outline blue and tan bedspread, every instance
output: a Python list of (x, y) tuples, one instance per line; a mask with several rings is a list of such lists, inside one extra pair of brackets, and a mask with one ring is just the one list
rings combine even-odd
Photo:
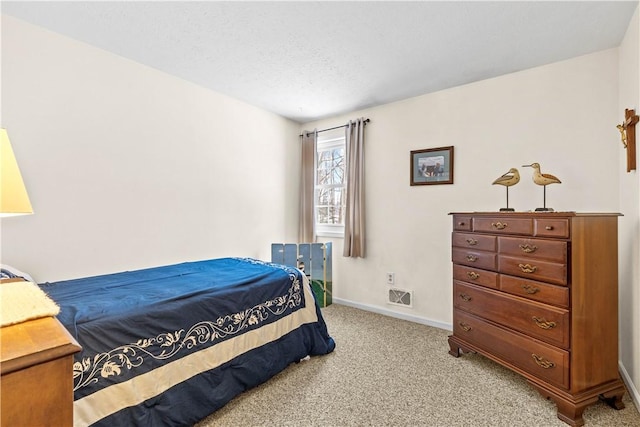
[(61, 308), (58, 318), (82, 346), (82, 351), (76, 355), (73, 371), (74, 393), (74, 416), (76, 425), (191, 425), (222, 406), (239, 393), (265, 381), (292, 363), (310, 355), (322, 355), (333, 351), (335, 344), (328, 331), (305, 276), (296, 269), (246, 258), (222, 258), (45, 284), (40, 286)]

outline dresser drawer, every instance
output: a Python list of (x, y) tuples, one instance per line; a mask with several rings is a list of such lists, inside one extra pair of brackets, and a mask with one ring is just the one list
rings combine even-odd
[(498, 273), (470, 267), (454, 264), (453, 269), (453, 276), (454, 280), (459, 280), (493, 288), (498, 288)]
[(563, 241), (558, 241), (538, 239), (533, 239), (521, 237), (504, 237), (500, 236), (498, 239), (498, 252), (501, 254), (511, 255), (524, 258), (534, 258), (547, 260), (559, 263), (566, 264), (567, 260), (567, 242)]
[(454, 335), (485, 351), (489, 354), (495, 355), (509, 364), (532, 374), (541, 379), (564, 389), (569, 389), (569, 352), (560, 349), (484, 321), (479, 318), (459, 310), (454, 310)]
[(508, 294), (460, 282), (454, 280), (454, 307), (511, 328), (554, 345), (569, 349), (569, 314), (568, 310), (515, 297)]
[(570, 237), (569, 219), (536, 218), (534, 221), (534, 235), (538, 237), (545, 237), (568, 238)]
[(541, 302), (568, 308), (569, 306), (569, 288), (564, 286), (559, 286), (502, 274), (499, 277), (499, 289), (514, 295)]
[(453, 229), (457, 231), (471, 231), (472, 229), (472, 220), (470, 216), (464, 216), (454, 215), (453, 220)]
[(496, 270), (497, 265), (496, 261), (497, 255), (495, 252), (488, 252), (465, 249), (453, 247), (452, 250), (452, 261), (456, 264), (460, 264), (487, 270)]
[(533, 235), (533, 220), (529, 218), (497, 217), (473, 217), (473, 231), (478, 232), (498, 233), (505, 234), (528, 235)]
[(478, 250), (491, 251), (495, 252), (497, 249), (497, 240), (496, 236), (467, 233), (460, 233), (454, 232), (452, 235), (452, 246), (468, 248)]
[(528, 259), (526, 258), (498, 255), (498, 268), (500, 272), (508, 274), (531, 279), (544, 281), (560, 285), (567, 285), (567, 265), (534, 259)]

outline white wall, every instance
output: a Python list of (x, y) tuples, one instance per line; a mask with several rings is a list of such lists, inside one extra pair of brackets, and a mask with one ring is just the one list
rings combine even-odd
[[(332, 127), (361, 116), (372, 119), (366, 130), (367, 258), (349, 259), (338, 256), (334, 259), (334, 298), (340, 301), (359, 304), (375, 310), (389, 310), (428, 323), (451, 326), (452, 313), (450, 244), (451, 218), (448, 213), (456, 211), (494, 211), (505, 206), (506, 192), (504, 187), (490, 185), (493, 180), (512, 167), (518, 167), (522, 175), (521, 183), (510, 189), (510, 205), (517, 210), (531, 210), (543, 205), (543, 189), (531, 181), (531, 169), (520, 166), (539, 161), (543, 171), (558, 176), (563, 183), (547, 187), (547, 206), (556, 210), (595, 211), (619, 211), (619, 134), (615, 126), (618, 115), (618, 51), (613, 49), (553, 64), (304, 125), (304, 129)], [(409, 186), (410, 150), (454, 145), (455, 171), (454, 185)], [(388, 305), (385, 272), (395, 272), (396, 286), (414, 291), (413, 309)], [(336, 253), (340, 254), (341, 241), (336, 240)]]
[[(626, 151), (618, 141), (620, 191), (621, 209), (625, 216), (620, 219), (619, 261), (620, 283), (619, 303), (620, 327), (620, 350), (621, 370), (637, 406), (640, 407), (640, 245), (640, 178), (637, 170), (626, 173)], [(640, 21), (638, 7), (635, 12), (619, 50), (619, 73), (620, 77), (619, 96), (619, 103), (617, 111), (617, 123), (622, 123), (625, 108), (635, 109), (640, 114)], [(640, 127), (637, 127), (636, 134), (640, 139)]]
[[(2, 261), (31, 272), (41, 282), (201, 258), (234, 255), (268, 258), (270, 242), (297, 240), (298, 131), (305, 129), (333, 127), (360, 116), (369, 117), (366, 146), (368, 256), (364, 259), (341, 258), (341, 241), (334, 239), (334, 296), (338, 301), (450, 328), (451, 314), (450, 211), (495, 210), (505, 205), (505, 189), (490, 183), (511, 167), (518, 167), (524, 179), (510, 190), (510, 205), (520, 211), (542, 206), (542, 189), (530, 182), (531, 170), (519, 166), (536, 161), (564, 182), (547, 188), (547, 205), (559, 210), (624, 212), (620, 222), (621, 362), (632, 382), (640, 385), (640, 303), (638, 174), (624, 172), (624, 155), (616, 126), (625, 107), (639, 107), (638, 59), (639, 55), (637, 10), (622, 47), (606, 51), (300, 126), (271, 114), (143, 66), (8, 17), (2, 17), (2, 126), (8, 129), (36, 214), (2, 220)], [(455, 146), (455, 184), (409, 187), (409, 151), (451, 145)], [(386, 304), (385, 272), (396, 272), (396, 286), (414, 291), (414, 307), (408, 310)]]
[(36, 214), (2, 220), (2, 261), (29, 272), (39, 281), (49, 281), (220, 256), (250, 256), (269, 259), (271, 242), (297, 238), (298, 125), (291, 121), (112, 54), (9, 17), (2, 16), (2, 126), (8, 130)]

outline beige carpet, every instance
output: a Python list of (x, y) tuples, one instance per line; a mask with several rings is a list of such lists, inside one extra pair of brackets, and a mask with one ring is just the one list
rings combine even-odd
[[(335, 304), (322, 310), (331, 333), (337, 344), (335, 352), (292, 365), (266, 383), (242, 394), (218, 411), (199, 423), (196, 427), (233, 426), (452, 426), (522, 427), (568, 426), (557, 418), (555, 404), (543, 398), (521, 377), (479, 355), (471, 354), (456, 358), (448, 354), (447, 331)], [(586, 426), (640, 426), (640, 414), (626, 393), (623, 401), (627, 408), (617, 411), (601, 402), (586, 409), (584, 416)]]

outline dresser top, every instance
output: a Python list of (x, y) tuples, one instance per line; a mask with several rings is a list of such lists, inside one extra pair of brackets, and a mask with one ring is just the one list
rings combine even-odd
[(58, 320), (53, 317), (45, 317), (0, 328), (0, 340), (3, 344), (0, 348), (0, 371), (3, 375), (30, 366), (80, 351), (80, 347)]
[(556, 217), (572, 217), (595, 216), (624, 216), (620, 213), (610, 212), (577, 212), (573, 211), (557, 212), (531, 211), (509, 212), (505, 211), (483, 212), (450, 212), (449, 215), (487, 216), (508, 216), (513, 217), (524, 216), (529, 217), (533, 215), (538, 216), (551, 218)]

